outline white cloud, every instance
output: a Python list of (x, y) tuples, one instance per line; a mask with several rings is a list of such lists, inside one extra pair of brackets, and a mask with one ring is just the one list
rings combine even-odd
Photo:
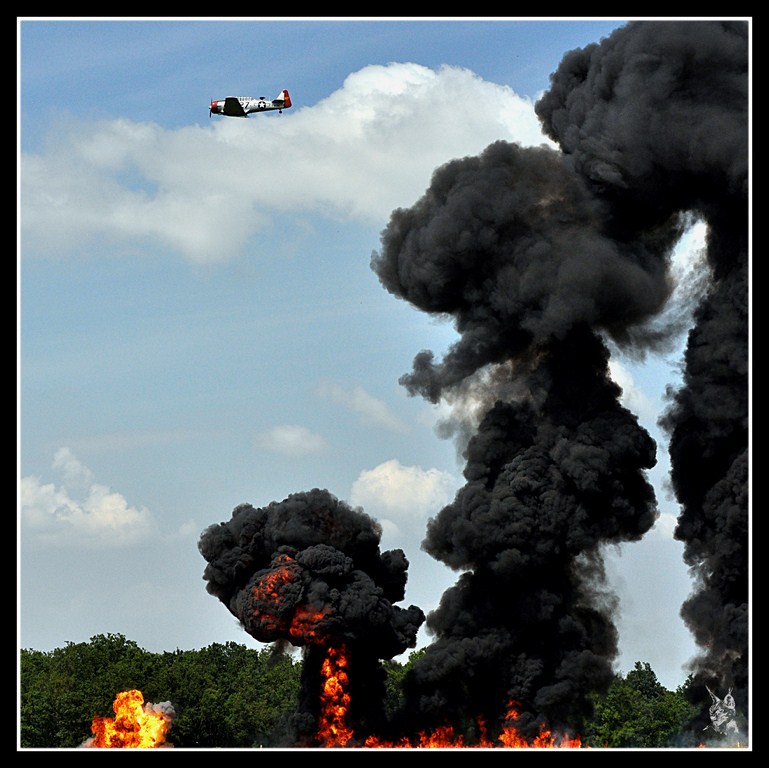
[(323, 381), (317, 388), (317, 394), (321, 397), (327, 398), (359, 414), (361, 422), (364, 426), (370, 426), (381, 427), (392, 432), (405, 433), (410, 431), (410, 427), (402, 420), (382, 401), (366, 392), (362, 387), (356, 386), (345, 390), (340, 384), (330, 381)]
[(705, 259), (705, 253), (708, 228), (706, 222), (702, 220), (696, 220), (687, 228), (673, 252), (673, 270), (680, 280), (685, 280), (692, 270), (698, 268)]
[(643, 422), (650, 425), (654, 425), (659, 414), (657, 404), (649, 398), (641, 388), (637, 385), (628, 369), (613, 357), (609, 362), (610, 377), (623, 389), (619, 401)]
[(93, 481), (93, 476), (91, 471), (74, 456), (70, 449), (63, 447), (56, 451), (54, 457), (53, 468), (63, 473), (64, 481), (68, 486), (77, 485), (84, 487), (90, 485)]
[(19, 488), (22, 525), (33, 542), (48, 545), (74, 545), (90, 547), (120, 547), (134, 544), (154, 534), (156, 526), (148, 509), (131, 507), (123, 496), (92, 480), (92, 473), (65, 447), (56, 452), (53, 468), (62, 474), (62, 485), (57, 487), (52, 483), (43, 483), (38, 477), (28, 476), (21, 479)]
[(675, 540), (674, 533), (678, 521), (676, 515), (669, 513), (661, 512), (650, 532), (665, 540)]
[(383, 525), (383, 533), (394, 536), (405, 528), (408, 532), (421, 530), (428, 518), (436, 516), (441, 508), (450, 502), (461, 483), (461, 479), (435, 468), (425, 470), (418, 466), (404, 466), (396, 459), (391, 459), (369, 470), (363, 470), (351, 486), (350, 501), (355, 506), (360, 506)]
[(287, 456), (295, 457), (320, 453), (324, 452), (328, 447), (326, 442), (322, 437), (299, 425), (279, 425), (258, 434), (254, 438), (255, 447)]
[(452, 159), (478, 153), (500, 138), (526, 145), (552, 144), (543, 134), (531, 100), (517, 96), (509, 87), (484, 81), (469, 70), (449, 66), (434, 70), (410, 62), (368, 66), (348, 76), (340, 89), (314, 106), (297, 106), (279, 116), (259, 116), (243, 120), (224, 118), (176, 130), (122, 119), (95, 123), (58, 124), (43, 152), (21, 156), (21, 222), (25, 253), (48, 251), (60, 255), (70, 249), (100, 242), (136, 247), (152, 244), (171, 249), (198, 263), (213, 262), (231, 257), (268, 224), (271, 213), (287, 210), (324, 213), (330, 216), (383, 225), (394, 208), (411, 205), (425, 190), (436, 167)]

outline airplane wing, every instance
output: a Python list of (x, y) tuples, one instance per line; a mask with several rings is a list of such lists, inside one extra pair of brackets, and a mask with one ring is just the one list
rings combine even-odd
[(234, 97), (226, 97), (222, 114), (229, 116), (242, 117), (248, 117), (238, 99)]

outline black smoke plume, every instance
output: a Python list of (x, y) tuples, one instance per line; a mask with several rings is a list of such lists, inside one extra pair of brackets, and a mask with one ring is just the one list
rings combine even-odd
[(479, 156), (454, 160), (437, 170), (425, 195), (411, 208), (394, 210), (371, 265), (386, 289), (430, 314), (452, 318), (460, 338), (439, 362), (430, 350), (420, 351), (402, 384), (431, 401), (475, 400), (483, 415), (464, 451), (466, 484), (429, 524), (422, 548), (462, 574), (426, 621), (435, 638), (408, 678), (404, 723), (420, 729), (449, 721), (462, 728), (479, 715), (488, 723), (499, 722), (511, 698), (524, 705), (518, 728), (533, 735), (540, 723), (579, 729), (590, 712), (588, 693), (607, 689), (617, 651), (613, 598), (604, 584), (602, 547), (643, 537), (658, 516), (655, 497), (644, 472), (656, 463), (654, 441), (619, 401), (620, 389), (609, 379), (607, 342), (639, 357), (667, 342), (665, 331), (655, 321), (667, 307), (674, 287), (670, 269), (673, 249), (688, 223), (701, 218), (708, 226), (709, 289), (694, 314), (685, 361), (684, 383), (661, 423), (670, 435), (672, 482), (682, 509), (676, 532), (700, 587), (681, 611), (704, 653), (696, 662), (693, 695), (707, 718), (708, 690), (733, 687), (738, 708), (747, 714), (748, 324), (748, 28), (746, 22), (685, 21), (631, 22), (600, 42), (566, 54), (535, 110), (560, 151), (496, 142)]
[(659, 220), (674, 211), (689, 210), (708, 224), (707, 261), (712, 276), (709, 291), (696, 308), (686, 350), (683, 386), (678, 392), (670, 391), (671, 405), (660, 422), (670, 436), (671, 480), (681, 507), (675, 536), (684, 543), (684, 557), (695, 578), (695, 590), (680, 612), (702, 652), (694, 661), (692, 693), (705, 722), (710, 689), (733, 690), (737, 711), (748, 717), (749, 669), (748, 606), (749, 561), (748, 522), (749, 510), (748, 308), (749, 286), (748, 211), (749, 176), (748, 127), (748, 25), (743, 21), (633, 23), (602, 44), (567, 55), (553, 78), (553, 87), (536, 108), (548, 132), (574, 160), (574, 166), (629, 220)]
[(347, 724), (363, 737), (382, 728), (386, 678), (379, 659), (389, 659), (416, 645), (416, 636), (425, 614), (415, 605), (404, 610), (393, 604), (404, 599), (408, 562), (401, 550), (380, 551), (381, 527), (360, 509), (353, 508), (324, 490), (315, 489), (257, 509), (246, 503), (235, 508), (229, 521), (210, 526), (201, 535), (198, 548), (208, 564), (203, 572), (207, 591), (220, 599), (254, 639), (267, 643), (290, 644), (305, 648), (299, 707), (293, 720), (290, 746), (313, 746), (318, 726), (322, 681), (321, 668), (329, 648), (343, 649), (347, 655), (350, 703)]

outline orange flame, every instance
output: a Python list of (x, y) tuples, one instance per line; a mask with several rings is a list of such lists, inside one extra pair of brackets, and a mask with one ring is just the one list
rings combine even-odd
[(318, 622), (330, 613), (330, 608), (325, 607), (321, 610), (312, 610), (303, 606), (298, 606), (294, 613), (289, 630), (290, 635), (305, 642), (322, 643), (327, 639), (325, 634), (319, 631), (317, 627)]
[[(479, 723), (481, 734), (477, 744), (467, 744), (461, 734), (456, 735), (451, 725), (440, 726), (430, 733), (421, 731), (413, 742), (405, 737), (397, 741), (384, 740), (372, 735), (365, 739), (363, 746), (369, 748), (463, 748), (467, 747), (484, 748), (498, 747), (507, 748), (582, 748), (580, 737), (572, 738), (565, 736), (557, 737), (548, 729), (541, 727), (539, 734), (531, 741), (522, 736), (511, 722), (520, 716), (519, 704), (510, 701), (502, 731), (496, 743), (487, 737), (484, 723)], [(330, 647), (321, 668), (323, 680), (321, 696), (321, 710), (316, 738), (320, 745), (326, 747), (342, 747), (352, 744), (354, 733), (347, 723), (350, 700), (348, 689), (348, 677), (346, 669), (348, 665), (347, 650), (343, 645), (338, 647)]]
[(348, 679), (346, 669), (348, 662), (346, 655), (346, 650), (343, 646), (329, 648), (328, 654), (322, 665), (321, 671), (324, 679), (321, 695), (321, 709), (317, 737), (322, 746), (329, 747), (344, 747), (351, 739), (354, 731), (346, 725), (350, 696), (347, 691)]
[(521, 715), (516, 702), (510, 702), (502, 732), (499, 737), (499, 741), (504, 747), (513, 748), (578, 748), (582, 746), (580, 737), (571, 738), (566, 735), (556, 738), (549, 729), (541, 725), (539, 734), (532, 741), (527, 741), (509, 721), (516, 719)]
[[(282, 553), (275, 559), (283, 564), (272, 572), (265, 574), (253, 588), (253, 592), (256, 599), (264, 603), (271, 603), (277, 608), (280, 604), (280, 588), (294, 581), (294, 575), (287, 565), (293, 562), (292, 558)], [(286, 619), (271, 613), (261, 613), (260, 619), (264, 627), (272, 633), (279, 634), (285, 633), (289, 627)]]
[(375, 748), (515, 748), (582, 748), (580, 737), (570, 738), (566, 736), (556, 738), (549, 729), (542, 727), (538, 736), (529, 741), (508, 721), (517, 717), (519, 713), (512, 703), (506, 717), (506, 722), (496, 743), (488, 737), (482, 723), (479, 722), (481, 734), (476, 744), (467, 744), (463, 736), (455, 734), (453, 727), (448, 725), (438, 727), (432, 733), (420, 732), (414, 744), (407, 739), (402, 739), (397, 742), (388, 742), (372, 736), (366, 739), (365, 746)]
[[(293, 638), (304, 643), (324, 643), (327, 639), (326, 635), (320, 632), (316, 624), (331, 612), (327, 606), (319, 610), (312, 609), (304, 605), (299, 605), (294, 608), (292, 617), (285, 616), (288, 606), (282, 606), (281, 588), (296, 581), (296, 574), (290, 567), (296, 561), (287, 554), (281, 554), (274, 559), (275, 570), (262, 576), (253, 589), (254, 598), (262, 605), (266, 604), (274, 606), (275, 613), (262, 611), (258, 616), (263, 628), (273, 635), (288, 634)], [(280, 608), (284, 608), (284, 616), (279, 616)]]
[(172, 721), (172, 713), (157, 709), (151, 704), (144, 705), (143, 694), (138, 690), (129, 690), (117, 694), (112, 706), (117, 716), (113, 719), (96, 715), (92, 723), (91, 730), (94, 735), (85, 742), (83, 746), (99, 748), (152, 748), (173, 746), (165, 742), (165, 737)]
[(281, 554), (275, 560), (282, 562), (283, 566), (262, 577), (259, 583), (255, 588), (255, 591), (259, 592), (263, 599), (269, 598), (278, 603), (280, 598), (279, 591), (279, 587), (289, 582), (293, 581), (293, 573), (286, 567), (294, 561), (291, 557), (285, 554)]

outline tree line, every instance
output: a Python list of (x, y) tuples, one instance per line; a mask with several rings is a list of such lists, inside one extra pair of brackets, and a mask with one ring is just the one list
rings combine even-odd
[[(20, 748), (69, 748), (81, 746), (90, 736), (94, 716), (114, 717), (112, 706), (117, 692), (135, 689), (142, 691), (145, 702), (172, 702), (176, 716), (166, 738), (169, 745), (186, 748), (249, 748), (285, 745), (286, 723), (297, 707), (302, 663), (290, 654), (270, 648), (252, 649), (238, 643), (213, 644), (203, 649), (150, 653), (118, 633), (93, 636), (89, 643), (69, 643), (50, 652), (21, 649), (19, 672), (20, 706)], [(654, 748), (672, 746), (695, 714), (685, 694), (692, 677), (674, 692), (662, 686), (648, 663), (637, 662), (627, 676), (617, 674), (605, 695), (593, 695), (594, 713), (581, 736), (583, 747)], [(415, 659), (424, 651), (417, 650), (404, 663), (385, 661), (387, 695), (386, 708), (391, 710), (398, 706), (401, 681)]]

